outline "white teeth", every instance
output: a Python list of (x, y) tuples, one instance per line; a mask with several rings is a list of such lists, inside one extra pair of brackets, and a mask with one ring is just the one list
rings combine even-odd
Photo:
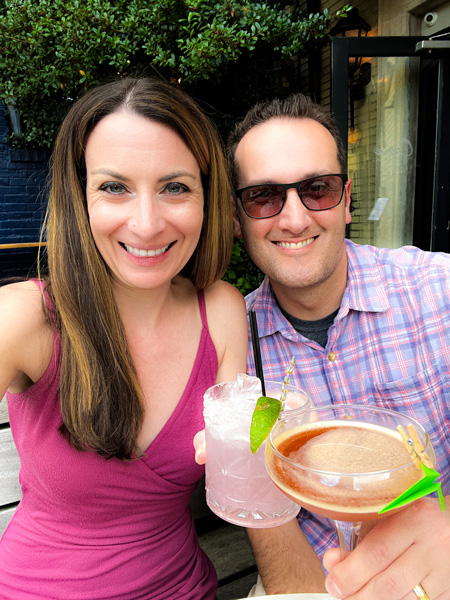
[(127, 252), (137, 257), (152, 257), (157, 256), (166, 252), (170, 245), (165, 246), (165, 247), (154, 250), (150, 250), (138, 249), (130, 246), (124, 243), (125, 249), (126, 247)]
[(292, 249), (298, 249), (304, 247), (308, 245), (314, 241), (314, 238), (310, 238), (306, 240), (298, 243), (282, 242), (276, 242), (277, 245), (283, 248)]

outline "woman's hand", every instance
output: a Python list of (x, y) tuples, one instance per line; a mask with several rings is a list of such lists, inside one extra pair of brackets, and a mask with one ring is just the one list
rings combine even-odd
[(206, 460), (206, 449), (205, 434), (205, 430), (201, 430), (195, 434), (193, 439), (193, 443), (195, 451), (195, 461), (200, 465), (205, 464)]

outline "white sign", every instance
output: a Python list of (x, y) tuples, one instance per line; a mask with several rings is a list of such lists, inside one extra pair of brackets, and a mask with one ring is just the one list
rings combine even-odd
[(368, 218), (368, 220), (373, 221), (379, 221), (386, 206), (388, 202), (389, 198), (378, 198), (376, 201), (374, 206)]

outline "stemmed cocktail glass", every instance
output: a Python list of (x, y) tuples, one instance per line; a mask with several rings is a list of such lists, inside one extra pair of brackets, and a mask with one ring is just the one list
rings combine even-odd
[[(303, 507), (317, 515), (331, 519), (335, 524), (342, 552), (346, 554), (357, 546), (362, 523), (383, 517), (378, 512), (424, 476), (420, 461), (421, 456), (435, 465), (435, 457), (427, 434), (421, 425), (407, 416), (397, 412), (372, 406), (346, 405), (342, 404), (297, 411), (282, 416), (272, 429), (266, 448), (267, 470), (274, 483), (287, 495)], [(419, 437), (415, 442), (409, 437), (412, 432)]]

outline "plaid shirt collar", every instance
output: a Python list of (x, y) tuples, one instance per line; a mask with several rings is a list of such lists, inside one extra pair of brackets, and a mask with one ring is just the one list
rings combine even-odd
[[(363, 312), (384, 312), (390, 307), (389, 302), (383, 283), (383, 275), (377, 264), (373, 254), (365, 250), (364, 246), (357, 245), (349, 240), (345, 240), (348, 262), (348, 279), (347, 284), (337, 318), (339, 320), (346, 316), (351, 309)], [(285, 337), (295, 341), (297, 338), (297, 334), (292, 326), (286, 319), (279, 308), (267, 275), (259, 288), (247, 296), (247, 310), (254, 310), (257, 315), (259, 336), (264, 337), (279, 332)]]

